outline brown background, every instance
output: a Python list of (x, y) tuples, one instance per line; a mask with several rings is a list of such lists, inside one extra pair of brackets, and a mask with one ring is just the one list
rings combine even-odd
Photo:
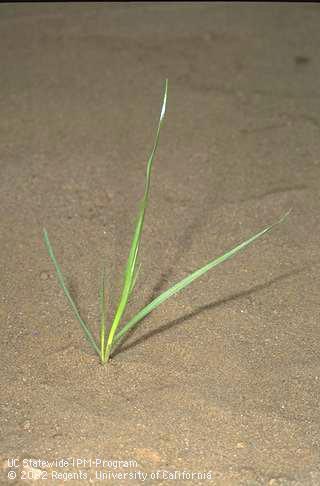
[[(112, 472), (167, 471), (212, 472), (212, 480), (146, 481), (142, 484), (285, 485), (319, 485), (320, 287), (320, 208), (319, 187), (320, 165), (319, 43), (320, 8), (314, 4), (197, 4), (193, 3), (61, 4), (9, 4), (0, 6), (0, 117), (1, 379), (1, 484), (34, 484), (31, 480), (8, 481), (7, 457), (49, 459), (72, 457), (136, 460), (139, 466)], [(102, 266), (106, 265), (109, 320), (115, 307), (139, 201), (143, 191), (145, 164), (153, 142), (165, 77), (170, 83), (167, 115), (153, 172), (150, 203), (142, 243), (142, 270), (127, 317), (185, 275), (271, 223), (292, 206), (289, 220), (243, 253), (213, 271), (153, 312), (132, 334), (107, 367), (100, 366), (67, 305), (42, 241), (42, 227), (46, 226), (71, 290), (95, 334), (98, 330), (98, 287)], [(137, 485), (141, 480), (95, 481), (95, 466), (83, 468), (89, 479), (70, 484)], [(66, 482), (47, 480), (45, 484), (59, 486)]]

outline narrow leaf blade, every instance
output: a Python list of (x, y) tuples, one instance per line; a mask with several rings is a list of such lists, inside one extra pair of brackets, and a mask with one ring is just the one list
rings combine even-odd
[(247, 247), (259, 238), (271, 230), (276, 226), (283, 222), (291, 211), (291, 210), (282, 216), (279, 220), (265, 228), (248, 239), (225, 253), (221, 256), (209, 262), (209, 263), (195, 271), (164, 292), (136, 314), (116, 335), (114, 341), (114, 345), (131, 329), (142, 319), (166, 300), (186, 287), (194, 281), (216, 266), (231, 258), (239, 252)]
[(98, 347), (88, 326), (81, 317), (76, 305), (70, 294), (70, 293), (67, 287), (60, 267), (55, 256), (55, 255), (47, 232), (45, 228), (43, 231), (44, 241), (49, 255), (54, 265), (59, 283), (61, 287), (76, 318), (80, 324), (88, 341), (97, 354), (100, 356), (100, 352)]
[(132, 280), (134, 276), (136, 263), (143, 229), (145, 213), (147, 207), (150, 189), (151, 172), (159, 140), (160, 132), (166, 110), (168, 87), (168, 80), (166, 80), (165, 84), (163, 101), (158, 125), (153, 148), (148, 160), (147, 165), (144, 196), (142, 202), (141, 200), (140, 208), (132, 241), (129, 255), (125, 273), (125, 282), (130, 290)]
[(166, 109), (168, 86), (168, 79), (165, 83), (164, 93), (161, 111), (153, 147), (151, 154), (148, 159), (146, 172), (144, 196), (141, 202), (133, 237), (125, 270), (124, 277), (124, 281), (119, 302), (113, 322), (109, 333), (106, 352), (105, 352), (107, 360), (111, 350), (111, 349), (115, 333), (120, 323), (123, 314), (126, 308), (130, 294), (134, 286), (137, 273), (135, 273), (140, 243), (142, 235), (145, 213), (148, 201), (150, 185), (151, 171), (156, 151), (158, 145), (161, 127), (163, 122)]

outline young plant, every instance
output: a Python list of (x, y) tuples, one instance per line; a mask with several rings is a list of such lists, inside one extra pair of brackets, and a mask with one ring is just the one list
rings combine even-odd
[(118, 305), (107, 336), (106, 334), (105, 279), (103, 272), (99, 293), (100, 315), (100, 339), (98, 344), (86, 323), (82, 318), (72, 297), (67, 287), (61, 270), (56, 258), (46, 230), (44, 228), (44, 240), (47, 250), (55, 268), (59, 283), (76, 317), (82, 328), (87, 339), (94, 350), (98, 355), (102, 364), (107, 363), (110, 358), (112, 352), (123, 337), (147, 315), (166, 300), (186, 287), (214, 267), (229, 259), (285, 220), (290, 211), (284, 214), (279, 220), (263, 229), (221, 256), (212, 260), (202, 267), (196, 270), (157, 297), (134, 316), (119, 330), (120, 324), (135, 285), (139, 271), (138, 256), (146, 210), (149, 196), (151, 171), (166, 110), (168, 87), (168, 81), (166, 79), (162, 106), (154, 143), (152, 151), (147, 163), (144, 195), (140, 205), (134, 233), (124, 274), (123, 284)]

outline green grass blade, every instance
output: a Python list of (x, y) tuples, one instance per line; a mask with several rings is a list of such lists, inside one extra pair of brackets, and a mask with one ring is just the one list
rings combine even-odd
[(106, 313), (105, 292), (105, 270), (103, 270), (100, 288), (99, 289), (99, 296), (100, 318), (100, 343), (101, 361), (104, 362), (105, 343), (106, 321)]
[(115, 336), (113, 344), (115, 345), (120, 339), (142, 319), (153, 310), (169, 298), (189, 285), (194, 281), (216, 266), (231, 258), (239, 252), (244, 249), (256, 240), (284, 221), (290, 212), (291, 210), (286, 213), (277, 221), (238, 245), (221, 256), (211, 261), (207, 264), (189, 275), (173, 286), (156, 298), (149, 304), (137, 313)]
[(152, 151), (147, 163), (146, 177), (145, 182), (145, 189), (143, 198), (140, 207), (128, 258), (125, 270), (123, 287), (118, 307), (109, 333), (105, 357), (107, 361), (111, 349), (115, 333), (119, 325), (127, 304), (129, 297), (134, 285), (136, 273), (135, 271), (144, 222), (145, 213), (148, 201), (150, 186), (151, 171), (156, 151), (158, 145), (161, 127), (164, 119), (166, 108), (168, 88), (168, 79), (165, 82), (163, 101), (158, 126)]
[(132, 280), (134, 276), (137, 258), (141, 239), (144, 221), (145, 213), (147, 206), (149, 196), (151, 173), (156, 151), (159, 141), (160, 132), (166, 109), (168, 86), (168, 80), (165, 80), (165, 86), (162, 107), (154, 144), (152, 151), (147, 163), (144, 197), (140, 205), (140, 208), (132, 241), (125, 273), (125, 285), (130, 290)]
[(59, 283), (74, 313), (74, 314), (81, 326), (87, 339), (96, 353), (100, 356), (100, 351), (91, 332), (86, 323), (82, 319), (74, 301), (71, 296), (67, 287), (66, 286), (62, 272), (53, 251), (49, 238), (49, 237), (47, 232), (45, 228), (43, 231), (44, 235), (44, 241), (49, 255), (54, 265)]
[(139, 263), (135, 271), (135, 273), (131, 283), (131, 286), (129, 295), (131, 295), (134, 288), (136, 284), (137, 280), (141, 267), (141, 263)]

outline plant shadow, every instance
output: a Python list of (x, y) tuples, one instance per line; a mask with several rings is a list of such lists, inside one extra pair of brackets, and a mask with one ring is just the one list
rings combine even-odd
[(153, 287), (152, 291), (149, 296), (146, 300), (145, 305), (146, 305), (157, 297), (161, 292), (165, 290), (165, 287), (169, 284), (170, 278), (173, 274), (174, 270), (181, 259), (192, 247), (192, 235), (197, 233), (203, 225), (203, 221), (199, 218), (190, 223), (183, 233), (177, 240), (177, 249), (175, 253), (171, 258), (174, 263), (170, 264), (168, 270), (162, 274), (157, 284)]
[[(127, 333), (123, 340), (114, 351), (112, 354), (113, 357), (122, 352), (132, 348), (159, 334), (167, 331), (173, 327), (183, 324), (187, 321), (198, 315), (202, 312), (216, 308), (227, 303), (259, 292), (270, 287), (276, 283), (303, 272), (310, 268), (310, 264), (309, 266), (284, 273), (262, 284), (257, 285), (248, 289), (228, 296), (202, 306), (198, 306), (195, 310), (158, 328), (146, 333), (134, 341), (126, 345), (124, 343), (136, 330), (147, 316), (139, 322), (139, 324), (133, 329)], [(164, 280), (163, 276), (154, 290), (160, 288)]]

